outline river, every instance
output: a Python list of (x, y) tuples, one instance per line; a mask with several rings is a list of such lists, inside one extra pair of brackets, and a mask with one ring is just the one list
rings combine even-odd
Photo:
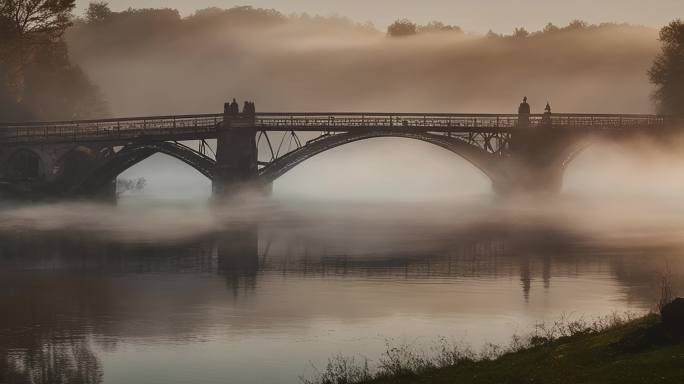
[(487, 343), (508, 344), (514, 334), (526, 334), (537, 322), (652, 310), (659, 294), (658, 275), (669, 269), (674, 273), (684, 273), (681, 209), (667, 206), (629, 211), (623, 203), (610, 206), (588, 202), (501, 202), (494, 198), (456, 204), (378, 204), (253, 200), (227, 205), (130, 201), (115, 206), (80, 203), (0, 207), (0, 379), (8, 382), (161, 383), (300, 383), (300, 377), (310, 377), (334, 355), (356, 356), (376, 365), (387, 345), (406, 344), (427, 350), (442, 337), (478, 350)]

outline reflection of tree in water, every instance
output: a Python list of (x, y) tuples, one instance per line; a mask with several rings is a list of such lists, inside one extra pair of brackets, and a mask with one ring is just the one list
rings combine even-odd
[[(61, 337), (57, 335), (46, 335), (44, 339), (40, 337), (29, 340), (21, 340), (18, 344), (22, 347), (15, 350), (9, 350), (11, 344), (5, 341), (0, 348), (0, 382), (10, 384), (39, 383), (62, 384), (86, 384), (101, 383), (103, 374), (101, 364), (91, 349), (88, 340), (83, 337)], [(24, 337), (34, 337), (38, 335), (32, 335)]]

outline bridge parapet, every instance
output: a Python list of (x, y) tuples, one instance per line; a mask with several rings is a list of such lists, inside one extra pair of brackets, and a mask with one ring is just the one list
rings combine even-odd
[(181, 136), (196, 137), (212, 136), (215, 132), (216, 128), (223, 120), (223, 114), (158, 116), (133, 118), (48, 122), (0, 124), (0, 142), (8, 144), (32, 144), (78, 142), (116, 142), (142, 138), (163, 138), (169, 136)]
[(0, 124), (0, 141), (4, 144), (33, 144), (79, 142), (125, 142), (138, 139), (171, 140), (185, 140), (215, 138), (218, 128), (225, 122), (232, 127), (243, 127), (258, 130), (281, 131), (313, 131), (344, 132), (356, 130), (412, 130), (428, 132), (455, 132), (512, 131), (523, 128), (533, 128), (603, 130), (619, 130), (660, 129), (669, 126), (674, 120), (654, 115), (554, 114), (550, 117), (551, 124), (549, 128), (548, 115), (529, 115), (529, 123), (524, 127), (519, 126), (519, 114), (443, 114), (439, 113), (423, 114), (397, 113), (327, 113), (259, 113), (252, 116), (233, 116), (221, 114), (167, 116), (115, 119), (49, 122)]

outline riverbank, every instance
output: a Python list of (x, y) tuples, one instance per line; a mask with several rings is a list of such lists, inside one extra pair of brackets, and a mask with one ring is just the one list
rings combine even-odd
[(684, 343), (676, 343), (653, 336), (660, 320), (658, 315), (649, 315), (608, 329), (597, 333), (579, 333), (518, 351), (510, 352), (492, 360), (472, 361), (464, 361), (454, 366), (436, 369), (429, 369), (421, 373), (375, 379), (367, 382), (375, 383), (556, 383), (684, 383)]
[(379, 372), (371, 375), (366, 365), (355, 365), (353, 360), (334, 358), (319, 378), (304, 382), (320, 384), (350, 384), (467, 383), (488, 384), (517, 383), (667, 383), (684, 384), (684, 342), (676, 341), (663, 327), (658, 315), (651, 314), (637, 319), (611, 319), (588, 325), (582, 322), (558, 323), (550, 328), (543, 327), (525, 339), (515, 338), (512, 345), (503, 350), (492, 346), (489, 352), (477, 355), (467, 350), (442, 348), (440, 356), (427, 358), (406, 347), (388, 349)]

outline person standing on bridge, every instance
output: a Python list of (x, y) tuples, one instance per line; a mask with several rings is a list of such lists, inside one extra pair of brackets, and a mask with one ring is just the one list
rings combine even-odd
[(255, 106), (254, 102), (245, 101), (243, 109), (243, 114), (248, 117), (251, 117), (255, 115)]
[(518, 128), (528, 128), (530, 121), (530, 110), (531, 112), (530, 106), (527, 101), (527, 97), (525, 96), (522, 103), (520, 105), (518, 111)]
[(238, 116), (239, 112), (239, 106), (235, 98), (232, 101), (232, 103), (230, 105), (231, 114), (236, 117)]
[(546, 127), (550, 127), (552, 126), (551, 113), (551, 107), (549, 102), (547, 101), (546, 107), (545, 108), (545, 112), (542, 118), (542, 126)]
[(523, 98), (523, 102), (522, 102), (519, 107), (518, 114), (525, 114), (529, 115), (531, 112), (530, 106), (527, 101), (528, 100), (526, 96)]

